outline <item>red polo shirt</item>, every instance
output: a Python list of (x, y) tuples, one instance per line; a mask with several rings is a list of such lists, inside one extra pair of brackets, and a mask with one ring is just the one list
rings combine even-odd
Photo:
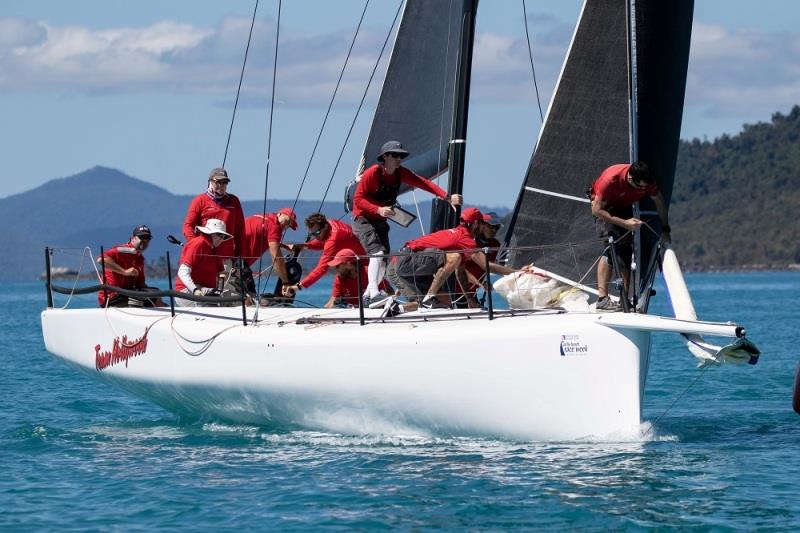
[(354, 193), (354, 200), (353, 217), (361, 216), (371, 220), (386, 220), (378, 214), (378, 208), (388, 206), (386, 202), (379, 202), (374, 197), (380, 188), (382, 183), (392, 187), (397, 186), (401, 183), (413, 188), (418, 188), (431, 193), (441, 198), (446, 198), (447, 194), (443, 189), (431, 181), (416, 174), (402, 166), (393, 174), (386, 173), (384, 166), (380, 164), (374, 164), (363, 173)]
[(610, 205), (616, 207), (627, 207), (647, 196), (656, 196), (659, 191), (657, 185), (653, 183), (644, 188), (634, 188), (627, 181), (627, 175), (631, 165), (629, 164), (613, 165), (604, 170), (601, 174), (592, 184), (592, 197), (601, 199)]
[(242, 249), (242, 255), (246, 263), (252, 266), (269, 248), (269, 242), (281, 243), (283, 235), (283, 230), (280, 225), (277, 218), (277, 214), (273, 213), (262, 215), (254, 215), (249, 217), (245, 220), (244, 237), (244, 243)]
[[(221, 246), (216, 249), (212, 248), (211, 237), (205, 234), (201, 233), (186, 244), (183, 249), (180, 260), (180, 264), (185, 264), (191, 268), (191, 277), (195, 284), (203, 287), (212, 288), (216, 287), (218, 274), (224, 269), (222, 257), (218, 256), (218, 251)], [(180, 291), (187, 288), (180, 277), (176, 276), (175, 283), (175, 290)]]
[[(309, 241), (306, 245), (309, 249), (322, 250), (322, 254), (316, 267), (303, 278), (300, 283), (304, 288), (308, 288), (322, 278), (329, 268), (328, 263), (332, 261), (338, 251), (348, 248), (353, 250), (358, 255), (365, 255), (366, 253), (363, 247), (353, 232), (349, 224), (336, 220), (328, 220), (331, 227), (330, 235), (325, 241), (315, 240)], [(368, 259), (364, 259), (365, 264)]]
[(435, 248), (444, 251), (471, 249), (477, 248), (476, 242), (470, 234), (469, 228), (461, 225), (455, 228), (441, 230), (408, 242), (404, 246), (414, 251), (420, 251), (429, 248)]
[(217, 249), (220, 256), (235, 258), (237, 253), (243, 253), (244, 229), (244, 216), (239, 199), (235, 195), (227, 194), (219, 201), (213, 199), (206, 193), (202, 193), (193, 199), (188, 209), (183, 226), (183, 234), (187, 244), (195, 235), (195, 226), (204, 226), (209, 219), (214, 218), (221, 220), (226, 224), (226, 231), (234, 238), (221, 244)]
[[(139, 273), (135, 276), (127, 276), (114, 272), (108, 268), (105, 269), (106, 284), (130, 290), (140, 289), (145, 287), (145, 275), (144, 271), (145, 265), (143, 255), (130, 242), (118, 245), (104, 252), (102, 257), (107, 258), (112, 260), (124, 269), (132, 267), (136, 268)], [(101, 307), (105, 307), (106, 302), (103, 291), (98, 292), (98, 302)], [(118, 294), (111, 291), (106, 292), (109, 300)]]

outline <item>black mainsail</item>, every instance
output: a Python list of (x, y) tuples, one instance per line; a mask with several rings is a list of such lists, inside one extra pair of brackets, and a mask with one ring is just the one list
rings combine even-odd
[(437, 177), (447, 170), (448, 147), (453, 119), (454, 88), (461, 35), (461, 25), (465, 4), (462, 0), (407, 0), (392, 52), (381, 92), (358, 171), (359, 176), (365, 168), (375, 163), (381, 145), (388, 140), (400, 140), (412, 154), (402, 164), (420, 176)]
[[(512, 263), (519, 265), (533, 262), (542, 268), (574, 280), (580, 280), (593, 275), (590, 270), (599, 253), (593, 222), (585, 192), (592, 181), (608, 165), (639, 159), (649, 163), (667, 202), (671, 194), (682, 112), (694, 0), (586, 0), (552, 101), (550, 105), (518, 199), (511, 225), (512, 244), (519, 247), (536, 247), (512, 253)], [(650, 265), (655, 240), (643, 233), (643, 266)]]

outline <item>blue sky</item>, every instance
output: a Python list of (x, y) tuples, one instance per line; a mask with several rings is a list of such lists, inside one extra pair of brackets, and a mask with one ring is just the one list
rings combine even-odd
[[(4, 126), (0, 131), (7, 177), (0, 196), (12, 195), (99, 164), (113, 167), (182, 195), (203, 190), (208, 170), (221, 162), (254, 0), (203, 1), (107, 0), (4, 0), (0, 9), (0, 109)], [(743, 123), (768, 120), (774, 111), (785, 112), (800, 101), (800, 32), (794, 27), (800, 18), (800, 3), (793, 0), (697, 0), (683, 128), (683, 137), (712, 137), (738, 131)], [(540, 126), (525, 48), (521, 0), (482, 0), (479, 10), (465, 190), (466, 202), (510, 206), (515, 198)], [(268, 197), (294, 198), (364, 0), (284, 0)], [(266, 160), (267, 108), (271, 76), (271, 44), (275, 29), (276, 1), (261, 0), (245, 85), (227, 163), (233, 182), (230, 190), (246, 200), (263, 196)], [(330, 177), (369, 70), (397, 7), (398, 0), (371, 0), (351, 65), (301, 198), (319, 199)], [(549, 100), (581, 4), (578, 0), (526, 0), (543, 103)], [(371, 108), (363, 110), (334, 179), (330, 197), (338, 203), (343, 188), (355, 171), (371, 116)]]

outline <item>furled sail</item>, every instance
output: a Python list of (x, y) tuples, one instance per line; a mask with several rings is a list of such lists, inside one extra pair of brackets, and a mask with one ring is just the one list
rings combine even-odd
[(464, 5), (463, 0), (407, 0), (381, 92), (358, 171), (359, 175), (376, 161), (381, 145), (388, 140), (397, 140), (403, 143), (411, 154), (402, 164), (420, 175), (430, 178), (441, 174), (447, 170), (447, 149), (453, 120), (453, 95)]
[[(593, 219), (585, 192), (601, 171), (612, 164), (642, 159), (650, 165), (667, 200), (671, 191), (681, 119), (693, 6), (693, 0), (662, 2), (655, 0), (586, 0), (568, 53), (517, 203), (512, 224), (513, 245), (537, 249), (519, 251), (512, 255), (512, 262), (517, 265), (533, 262), (545, 269), (574, 280), (591, 280), (594, 276), (592, 266), (599, 253)], [(647, 255), (655, 242), (646, 238)]]

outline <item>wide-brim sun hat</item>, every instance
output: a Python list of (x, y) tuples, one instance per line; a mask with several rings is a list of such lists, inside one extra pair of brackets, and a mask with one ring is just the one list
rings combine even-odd
[(402, 158), (408, 157), (409, 153), (399, 141), (389, 141), (383, 144), (377, 157), (378, 162), (383, 162), (384, 158), (383, 156), (387, 153), (396, 153), (401, 154)]
[(217, 219), (207, 219), (205, 226), (196, 226), (195, 230), (208, 235), (218, 234), (223, 236), (225, 241), (234, 237), (226, 231), (226, 226), (224, 221)]

